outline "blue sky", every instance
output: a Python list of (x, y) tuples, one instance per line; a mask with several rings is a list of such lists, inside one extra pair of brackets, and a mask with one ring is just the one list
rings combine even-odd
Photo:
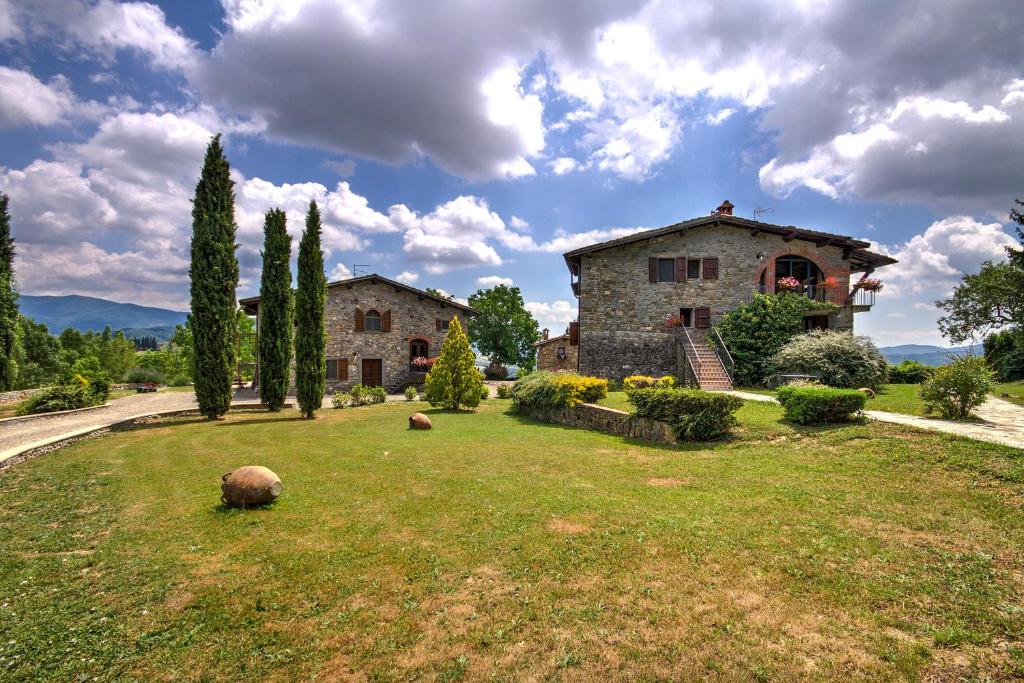
[(1012, 2), (963, 2), (941, 9), (931, 2), (735, 2), (724, 8), (712, 2), (490, 2), (466, 11), (464, 3), (372, 0), (241, 0), (142, 3), (107, 0), (0, 1), (0, 190), (10, 195), (21, 290), (33, 294), (80, 293), (152, 305), (187, 308), (189, 201), (209, 135), (222, 131), (236, 181), (243, 296), (256, 291), (263, 211), (280, 205), (297, 237), (309, 198), (322, 204), (329, 275), (343, 278), (355, 265), (423, 287), (434, 286), (463, 298), (482, 285), (512, 281), (542, 324), (560, 331), (576, 310), (561, 252), (581, 245), (705, 214), (728, 197), (743, 217), (767, 207), (763, 220), (859, 236), (902, 261), (877, 273), (886, 284), (875, 310), (857, 317), (857, 328), (886, 344), (939, 342), (933, 302), (986, 259), (999, 259), (1013, 239), (1006, 212), (1024, 185), (1024, 21)]

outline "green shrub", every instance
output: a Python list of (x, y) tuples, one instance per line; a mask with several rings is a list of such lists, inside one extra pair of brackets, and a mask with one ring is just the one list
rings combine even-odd
[(512, 385), (508, 384), (500, 384), (497, 389), (497, 398), (502, 399), (508, 399), (512, 398)]
[(840, 389), (829, 387), (807, 387), (785, 386), (778, 389), (776, 395), (785, 410), (785, 418), (798, 424), (808, 425), (836, 423), (848, 421), (852, 415), (863, 409), (867, 398), (864, 393), (850, 389)]
[(384, 387), (370, 387), (359, 384), (355, 384), (348, 392), (340, 391), (335, 391), (332, 396), (332, 407), (337, 408), (356, 407), (366, 405), (385, 403), (387, 394)]
[(650, 388), (671, 388), (675, 386), (675, 377), (668, 375), (659, 378), (643, 375), (632, 375), (624, 379), (622, 383), (624, 390), (628, 392), (639, 389)]
[(487, 380), (505, 380), (508, 376), (508, 370), (506, 366), (500, 363), (492, 362), (484, 369), (484, 375)]
[(134, 384), (144, 384), (148, 383), (159, 384), (164, 384), (164, 376), (157, 370), (139, 367), (129, 369), (125, 374), (123, 382)]
[(630, 391), (627, 398), (635, 406), (635, 415), (665, 422), (673, 426), (677, 438), (681, 440), (704, 441), (718, 438), (728, 433), (737, 423), (734, 413), (743, 405), (742, 399), (726, 394), (712, 393), (696, 389), (670, 388), (645, 388)]
[(110, 383), (101, 377), (90, 382), (75, 381), (46, 388), (42, 391), (31, 396), (22, 403), (18, 411), (18, 415), (26, 415), (78, 409), (101, 404), (108, 398)]
[(335, 390), (332, 395), (332, 407), (336, 409), (343, 409), (351, 405), (351, 397), (349, 393), (341, 390)]
[(173, 387), (177, 387), (188, 386), (191, 382), (190, 378), (185, 375), (177, 375), (172, 377), (169, 383), (169, 385)]
[(898, 364), (889, 366), (888, 373), (888, 382), (896, 384), (919, 384), (927, 380), (934, 372), (936, 368), (911, 360), (905, 360)]
[(404, 394), (407, 401), (415, 401), (418, 396), (417, 388), (411, 385), (406, 387)]
[(457, 316), (452, 318), (436, 361), (431, 368), (425, 379), (424, 391), (426, 399), (432, 406), (454, 410), (477, 407), (480, 400), (483, 375), (475, 366), (475, 355), (463, 330)]
[(994, 373), (987, 366), (983, 358), (972, 356), (957, 359), (948, 365), (936, 369), (933, 375), (922, 384), (919, 393), (925, 404), (926, 413), (937, 412), (947, 419), (962, 419), (968, 417), (973, 409), (981, 405), (993, 389)]
[(481, 400), (485, 400), (489, 398), (490, 394), (488, 387), (485, 385), (481, 385), (480, 390), (480, 396)]
[[(804, 318), (806, 313), (827, 314), (839, 308), (833, 304), (814, 301), (807, 297), (796, 293), (761, 294), (755, 292), (751, 300), (726, 313), (716, 327), (734, 361), (734, 382), (739, 386), (760, 386), (774, 371), (771, 360), (787, 341), (804, 331)], [(708, 338), (714, 343), (714, 334)]]
[(1024, 379), (1024, 330), (1016, 328), (999, 331), (988, 335), (984, 340), (983, 345), (985, 359), (989, 367), (997, 373), (999, 381), (1006, 382)]
[(547, 371), (536, 371), (516, 381), (511, 390), (511, 397), (517, 405), (552, 408), (565, 407), (572, 407), (581, 403), (591, 403), (607, 397), (607, 380), (598, 378), (581, 376), (574, 373), (554, 373)]
[(817, 375), (825, 385), (841, 388), (878, 387), (885, 383), (887, 362), (869, 337), (838, 330), (815, 330), (793, 338), (786, 343), (772, 359), (776, 372)]

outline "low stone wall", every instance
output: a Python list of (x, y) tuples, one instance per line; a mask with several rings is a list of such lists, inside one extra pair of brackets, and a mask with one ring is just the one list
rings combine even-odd
[(0, 393), (0, 403), (14, 402), (23, 400), (43, 390), (43, 388), (37, 388), (33, 389), (25, 389)]
[(573, 408), (539, 408), (519, 406), (518, 412), (545, 422), (599, 431), (651, 442), (671, 445), (676, 443), (674, 432), (669, 424), (632, 415), (622, 411), (593, 404), (582, 404)]

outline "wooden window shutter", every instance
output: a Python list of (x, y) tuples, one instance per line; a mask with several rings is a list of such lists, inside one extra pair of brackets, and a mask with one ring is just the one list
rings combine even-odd
[(694, 309), (695, 317), (695, 327), (701, 329), (706, 329), (710, 327), (710, 308), (706, 307), (699, 307)]
[(364, 327), (365, 323), (364, 312), (359, 308), (355, 308), (355, 331), (360, 332), (364, 331)]
[(685, 257), (677, 257), (675, 260), (675, 282), (682, 282), (686, 281), (686, 273), (687, 261)]
[(391, 332), (391, 310), (385, 310), (382, 315), (382, 325), (381, 323), (382, 332)]
[(716, 257), (703, 258), (703, 279), (713, 280), (718, 279), (718, 258)]
[(436, 331), (442, 331), (442, 320), (438, 317), (435, 321), (436, 327)]
[(658, 259), (655, 257), (649, 257), (648, 264), (648, 269), (649, 283), (656, 283), (658, 280)]
[(340, 359), (337, 361), (338, 367), (338, 380), (343, 381), (348, 380), (348, 359)]
[(579, 344), (579, 322), (570, 322), (569, 327), (569, 341), (570, 345), (575, 346)]

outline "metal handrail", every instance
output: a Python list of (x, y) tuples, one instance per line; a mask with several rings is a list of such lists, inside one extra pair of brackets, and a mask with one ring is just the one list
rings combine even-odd
[[(700, 379), (701, 375), (702, 363), (700, 359), (695, 346), (685, 326), (680, 327), (684, 333), (686, 340), (693, 352), (692, 355), (684, 349), (684, 354), (691, 369), (694, 373), (694, 378), (698, 386), (700, 385)], [(695, 369), (694, 365), (694, 360), (698, 366)]]
[[(718, 343), (713, 345), (717, 354), (725, 369), (731, 383), (733, 382), (733, 376), (735, 364), (730, 352), (716, 327), (711, 327), (713, 333)], [(725, 357), (722, 356), (724, 351)]]

